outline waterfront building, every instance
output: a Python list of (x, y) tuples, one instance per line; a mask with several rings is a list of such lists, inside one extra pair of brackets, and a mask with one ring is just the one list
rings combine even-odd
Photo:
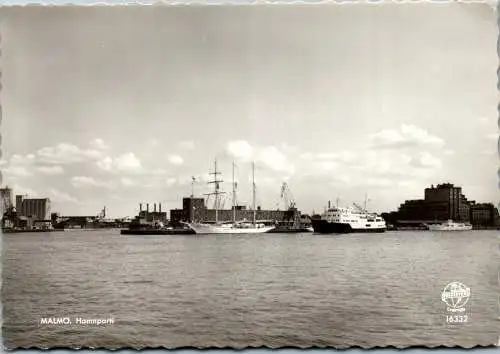
[(440, 184), (435, 187), (426, 188), (424, 194), (424, 199), (405, 201), (400, 207), (398, 213), (398, 219), (409, 221), (445, 221), (449, 219), (465, 222), (470, 221), (470, 204), (462, 193), (462, 188), (449, 183)]
[(461, 221), (466, 222), (470, 220), (470, 204), (462, 193), (462, 188), (449, 183), (443, 183), (445, 184), (440, 184), (435, 187), (427, 188), (425, 190), (425, 201), (428, 207), (430, 207), (431, 217), (437, 220), (446, 220), (451, 219), (457, 221)]
[(425, 188), (424, 195), (424, 199), (408, 200), (401, 204), (397, 212), (385, 213), (384, 216), (387, 222), (393, 224), (422, 224), (427, 223), (442, 222), (450, 219), (459, 222), (469, 222), (474, 225), (491, 226), (496, 224), (498, 217), (498, 210), (491, 204), (477, 204), (473, 201), (468, 201), (462, 192), (462, 188), (449, 183), (443, 183), (436, 186), (433, 185), (429, 188)]
[(497, 208), (491, 203), (473, 203), (471, 206), (471, 217), (470, 217), (472, 225), (489, 226), (498, 225), (499, 219), (499, 214)]
[(16, 195), (16, 211), (18, 217), (23, 217), (32, 218), (36, 220), (50, 220), (51, 212), (51, 204), (49, 198), (25, 198), (21, 195)]

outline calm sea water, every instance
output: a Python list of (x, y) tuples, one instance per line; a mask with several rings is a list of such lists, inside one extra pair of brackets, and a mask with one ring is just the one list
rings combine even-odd
[[(3, 281), (2, 292), (4, 345), (8, 348), (23, 347), (168, 347), (327, 346), (343, 347), (356, 345), (361, 346), (458, 345), (463, 346), (497, 344), (500, 331), (498, 304), (498, 240), (496, 231), (480, 231), (460, 233), (396, 232), (377, 234), (321, 235), (309, 233), (305, 234), (144, 236), (119, 235), (117, 230), (44, 233), (8, 234), (3, 236)], [(446, 306), (441, 300), (441, 291), (450, 281), (459, 281), (471, 288), (469, 323), (450, 329), (445, 322)], [(75, 317), (90, 318), (114, 318), (114, 324), (103, 326), (75, 324)], [(72, 325), (40, 325), (41, 317), (66, 317), (72, 318)]]

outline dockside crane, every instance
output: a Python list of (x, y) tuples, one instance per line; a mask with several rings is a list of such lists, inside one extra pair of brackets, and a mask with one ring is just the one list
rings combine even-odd
[(281, 195), (280, 195), (284, 202), (285, 208), (285, 210), (295, 208), (295, 201), (291, 192), (291, 191), (286, 182), (283, 182), (281, 189)]

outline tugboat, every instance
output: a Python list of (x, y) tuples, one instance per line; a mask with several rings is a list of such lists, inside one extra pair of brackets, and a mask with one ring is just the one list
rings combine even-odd
[(322, 214), (319, 218), (314, 218), (311, 220), (314, 232), (321, 233), (347, 233), (370, 232), (385, 232), (387, 228), (386, 223), (382, 217), (376, 214), (368, 212), (354, 203), (354, 207), (344, 208), (340, 207), (328, 208), (326, 212)]

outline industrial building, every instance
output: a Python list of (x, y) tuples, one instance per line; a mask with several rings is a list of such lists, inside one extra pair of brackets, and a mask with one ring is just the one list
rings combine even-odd
[(146, 203), (146, 209), (142, 209), (142, 202), (139, 206), (139, 213), (138, 217), (135, 218), (138, 220), (142, 220), (145, 222), (149, 223), (160, 222), (166, 224), (167, 222), (167, 212), (162, 211), (162, 208), (161, 203), (158, 203), (158, 211), (157, 209), (157, 205), (155, 202), (153, 205), (153, 210), (150, 210), (149, 205), (149, 203)]
[(495, 221), (499, 222), (498, 221), (499, 217), (499, 213), (497, 209), (492, 203), (481, 203), (475, 204), (477, 203), (472, 202), (471, 207), (471, 215), (470, 220), (471, 224), (481, 226), (490, 226), (495, 225)]
[(476, 204), (476, 201), (468, 201), (462, 192), (462, 188), (449, 183), (443, 183), (425, 189), (424, 195), (424, 199), (412, 200), (405, 201), (399, 208), (397, 212), (386, 213), (383, 215), (388, 223), (395, 224), (409, 224), (432, 223), (445, 221), (450, 219), (459, 222), (469, 222), (474, 225), (489, 226), (495, 226), (498, 222), (498, 211), (492, 204), (484, 203)]
[(32, 218), (36, 220), (50, 220), (51, 210), (51, 204), (49, 198), (26, 198), (21, 195), (16, 195), (16, 211), (18, 217), (27, 217)]

